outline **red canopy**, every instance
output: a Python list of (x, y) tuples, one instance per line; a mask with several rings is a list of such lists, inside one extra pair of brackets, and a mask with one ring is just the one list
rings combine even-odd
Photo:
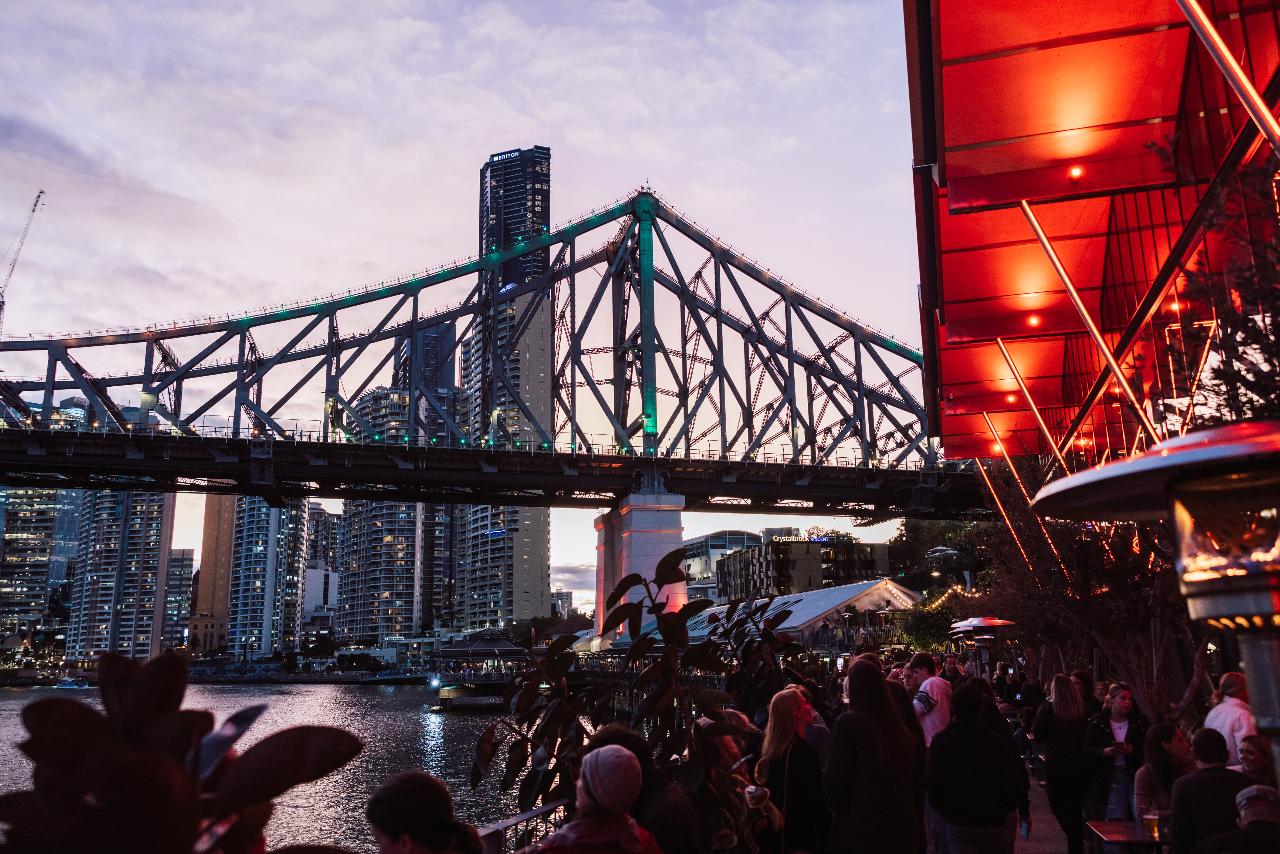
[[(1003, 339), (1057, 440), (1077, 425), (1078, 448), (1121, 455), (1138, 439), (1137, 423), (1110, 382), (1094, 405), (1082, 408), (1105, 365), (1017, 203), (1029, 202), (1096, 322), (1114, 350), (1127, 326), (1140, 326), (1122, 364), (1144, 401), (1174, 400), (1187, 393), (1185, 372), (1167, 366), (1169, 328), (1192, 306), (1178, 300), (1179, 275), (1170, 276), (1172, 294), (1155, 305), (1150, 322), (1136, 314), (1189, 222), (1195, 227), (1197, 206), (1220, 168), (1234, 167), (1252, 126), (1173, 0), (993, 1), (987, 0), (905, 0), (916, 169), (917, 218), (922, 276), (921, 305), (931, 423), (949, 458), (993, 456), (997, 447), (981, 413), (989, 413), (1005, 446), (1014, 454), (1050, 452), (995, 341)], [(1277, 68), (1280, 20), (1275, 3), (1204, 2), (1221, 34), (1265, 98)], [(1217, 263), (1198, 237), (1186, 251), (1186, 264)], [(1256, 142), (1245, 153), (1259, 157)]]

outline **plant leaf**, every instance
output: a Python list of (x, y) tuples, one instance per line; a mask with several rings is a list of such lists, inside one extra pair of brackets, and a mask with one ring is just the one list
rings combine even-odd
[(188, 766), (194, 768), (197, 778), (203, 783), (215, 771), (228, 751), (243, 734), (268, 708), (266, 704), (257, 704), (237, 711), (227, 718), (222, 725), (202, 738), (196, 749), (188, 756)]
[(252, 805), (265, 803), (293, 787), (322, 777), (345, 764), (357, 755), (364, 746), (359, 738), (343, 729), (318, 726), (298, 726), (270, 735), (250, 748), (227, 766), (217, 787), (214, 800), (214, 816), (224, 816)]
[(643, 584), (644, 578), (638, 573), (630, 573), (618, 581), (613, 590), (606, 599), (606, 610), (611, 610), (622, 598), (629, 590), (636, 586)]
[(601, 637), (605, 636), (616, 629), (634, 615), (638, 616), (642, 613), (640, 602), (629, 602), (619, 605), (609, 612), (602, 626)]
[(111, 731), (110, 723), (101, 714), (84, 703), (62, 697), (51, 697), (28, 703), (21, 711), (22, 723), (30, 735), (41, 735), (51, 731), (64, 730), (68, 729), (80, 732), (91, 732), (105, 735)]
[(130, 740), (139, 740), (145, 736), (145, 731), (158, 719), (180, 708), (187, 684), (187, 667), (185, 658), (175, 654), (164, 654), (149, 660), (134, 674), (122, 696), (123, 703), (121, 720), (122, 730)]
[(494, 721), (483, 731), (477, 743), (476, 752), (471, 771), (470, 784), (472, 790), (476, 789), (487, 771), (497, 748), (497, 729), (500, 722)]
[[(708, 599), (700, 599), (687, 602), (679, 611), (680, 615), (686, 619), (690, 619), (708, 609), (714, 607), (714, 602)], [(710, 617), (715, 615), (709, 615), (708, 619), (710, 622)]]
[(546, 654), (546, 658), (552, 658), (562, 652), (568, 650), (577, 639), (577, 634), (570, 633), (557, 638), (547, 647)]
[(673, 550), (659, 560), (655, 570), (654, 582), (660, 587), (685, 581), (686, 577), (682, 567), (686, 554), (683, 546)]
[(99, 690), (107, 716), (118, 726), (122, 725), (128, 690), (131, 682), (141, 666), (138, 662), (115, 653), (105, 653), (98, 660)]

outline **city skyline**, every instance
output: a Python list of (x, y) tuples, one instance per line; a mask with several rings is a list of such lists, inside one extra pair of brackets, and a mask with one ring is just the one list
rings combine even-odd
[[(474, 244), (475, 168), (489, 153), (537, 143), (551, 146), (559, 164), (550, 221), (559, 223), (647, 182), (728, 240), (813, 293), (909, 341), (918, 340), (904, 51), (898, 10), (879, 4), (808, 4), (804, 16), (782, 3), (724, 4), (695, 9), (618, 3), (578, 7), (381, 7), (356, 22), (316, 7), (274, 8), (230, 16), (193, 7), (185, 19), (152, 10), (20, 9), (0, 39), (6, 48), (0, 76), (14, 93), (0, 121), (0, 229), (15, 233), (37, 187), (48, 190), (9, 292), (5, 327), (13, 334), (52, 329), (124, 326), (314, 297), (468, 254)], [(592, 511), (552, 512), (552, 586), (572, 586), (582, 607), (593, 595), (590, 584), (566, 583), (594, 564)], [(199, 545), (199, 498), (181, 496), (174, 546)], [(685, 517), (686, 537), (724, 527), (766, 527), (749, 516)], [(646, 98), (616, 98), (616, 91), (640, 80)], [(867, 237), (854, 246), (846, 236), (854, 230)]]

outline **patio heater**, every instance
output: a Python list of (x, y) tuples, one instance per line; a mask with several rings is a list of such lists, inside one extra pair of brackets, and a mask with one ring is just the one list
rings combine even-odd
[(1249, 684), (1250, 701), (1259, 730), (1269, 736), (1280, 762), (1280, 420), (1259, 420), (1208, 429), (1161, 442), (1144, 455), (1103, 465), (1050, 483), (1039, 492), (1032, 506), (1042, 515), (1079, 520), (1146, 521), (1172, 517), (1177, 546), (1177, 572), (1191, 618), (1236, 634)]

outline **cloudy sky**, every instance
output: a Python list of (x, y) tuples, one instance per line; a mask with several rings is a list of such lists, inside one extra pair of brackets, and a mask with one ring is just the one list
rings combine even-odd
[[(478, 168), (491, 152), (538, 143), (553, 149), (552, 221), (563, 221), (647, 183), (701, 223), (799, 286), (908, 341), (919, 342), (902, 12), (889, 2), (532, 2), (411, 2), (133, 2), (8, 4), (0, 45), (0, 243), (7, 248), (39, 188), (48, 191), (9, 289), (4, 334), (130, 326), (285, 302), (385, 279), (474, 252)], [(553, 582), (588, 591), (595, 561), (589, 512), (553, 511)], [(686, 533), (785, 523), (777, 518), (688, 514)], [(180, 546), (198, 543), (200, 498), (185, 497), (177, 535)]]

